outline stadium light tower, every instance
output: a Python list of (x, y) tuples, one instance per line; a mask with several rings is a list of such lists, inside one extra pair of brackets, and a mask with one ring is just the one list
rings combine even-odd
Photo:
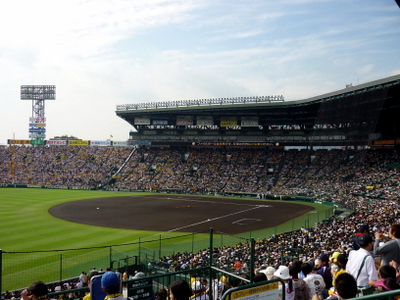
[(32, 114), (29, 120), (29, 136), (31, 140), (31, 145), (44, 145), (44, 142), (46, 135), (45, 100), (55, 100), (56, 89), (55, 85), (21, 85), (21, 100), (32, 100)]

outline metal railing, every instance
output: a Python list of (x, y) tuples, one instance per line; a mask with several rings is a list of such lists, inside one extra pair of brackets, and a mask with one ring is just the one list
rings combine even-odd
[(276, 95), (272, 96), (262, 96), (242, 97), (220, 98), (189, 100), (166, 101), (154, 102), (140, 103), (136, 104), (132, 104), (116, 105), (117, 111), (148, 109), (170, 108), (187, 107), (201, 106), (222, 105), (243, 104), (260, 103), (283, 102), (285, 101), (283, 95)]

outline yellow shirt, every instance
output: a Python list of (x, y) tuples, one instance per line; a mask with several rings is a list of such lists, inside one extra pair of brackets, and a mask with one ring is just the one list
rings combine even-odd
[(82, 299), (83, 300), (90, 300), (90, 293), (89, 293), (85, 295)]

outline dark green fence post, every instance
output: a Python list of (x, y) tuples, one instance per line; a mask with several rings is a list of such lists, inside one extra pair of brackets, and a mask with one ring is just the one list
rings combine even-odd
[(192, 251), (190, 252), (194, 253), (194, 237), (195, 233), (193, 231), (192, 234)]
[(210, 236), (209, 255), (210, 259), (209, 270), (209, 284), (210, 296), (209, 294), (210, 299), (213, 299), (213, 294), (212, 296), (213, 290), (213, 276), (212, 272), (213, 260), (213, 229), (214, 228), (210, 227)]
[(60, 286), (62, 286), (62, 282), (63, 266), (63, 257), (61, 253), (60, 256), (60, 275), (59, 273), (60, 277), (59, 278)]
[(3, 268), (2, 263), (2, 255), (3, 253), (1, 248), (0, 251), (0, 295), (2, 292), (2, 272)]
[(112, 253), (112, 248), (110, 245), (109, 250), (109, 266), (112, 270), (113, 268)]
[(161, 249), (162, 243), (161, 235), (160, 233), (159, 240), (159, 255), (158, 259), (161, 259), (161, 253), (162, 253)]
[(254, 273), (255, 257), (255, 242), (254, 238), (251, 238), (251, 241), (250, 246), (251, 244), (250, 253), (250, 282), (253, 283), (254, 283), (254, 279), (255, 271)]
[(138, 262), (140, 265), (141, 261), (141, 239), (139, 236), (138, 242), (139, 240), (138, 247), (138, 258), (139, 262)]

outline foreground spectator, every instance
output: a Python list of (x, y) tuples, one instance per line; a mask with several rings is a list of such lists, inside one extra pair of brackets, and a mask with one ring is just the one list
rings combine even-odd
[(48, 295), (48, 289), (46, 285), (46, 284), (41, 281), (36, 281), (29, 286), (28, 289), (23, 290), (21, 294), (21, 298), (24, 300), (45, 300), (49, 299)]
[(310, 300), (316, 295), (322, 299), (323, 298), (323, 294), (325, 287), (325, 283), (323, 278), (321, 275), (313, 273), (313, 267), (310, 262), (307, 262), (302, 264), (301, 269), (302, 272), (305, 276), (304, 280), (307, 284), (309, 289), (309, 298)]
[(284, 285), (279, 284), (279, 294), (278, 299), (282, 299), (282, 294), (285, 293), (285, 295), (284, 299), (287, 300), (294, 300), (295, 298), (295, 291), (294, 289), (292, 280), (289, 272), (289, 268), (286, 266), (281, 265), (275, 272), (274, 275), (277, 278), (279, 278), (284, 281)]
[(300, 270), (292, 266), (293, 267), (289, 267), (289, 272), (292, 278), (293, 286), (295, 292), (295, 296), (294, 300), (309, 300), (309, 290), (308, 286), (304, 280), (297, 277), (300, 271)]
[(188, 300), (191, 296), (191, 290), (188, 283), (184, 280), (179, 280), (170, 284), (169, 289), (169, 296), (170, 300)]
[(125, 300), (125, 298), (120, 292), (120, 288), (121, 284), (120, 283), (120, 279), (116, 273), (112, 271), (107, 271), (109, 272), (104, 273), (101, 279), (101, 284), (102, 288), (107, 294), (106, 300), (107, 299), (108, 300), (112, 299), (119, 300)]
[(400, 264), (400, 224), (392, 224), (389, 231), (389, 236), (390, 240), (386, 242), (382, 242), (387, 239), (382, 233), (376, 232), (375, 235), (375, 241), (373, 251), (373, 255), (381, 255), (382, 257), (381, 261), (381, 265), (389, 265), (390, 261), (394, 261), (398, 264)]
[(316, 260), (316, 264), (317, 274), (320, 274), (323, 278), (325, 283), (324, 296), (325, 297), (329, 296), (328, 295), (327, 290), (329, 290), (332, 286), (332, 278), (331, 269), (329, 265), (329, 256), (325, 254), (321, 254)]
[[(357, 296), (358, 290), (356, 281), (353, 276), (347, 273), (343, 273), (339, 275), (338, 275), (335, 282), (336, 284), (335, 289), (335, 293), (331, 296), (332, 298), (343, 299), (347, 299), (354, 298)], [(313, 298), (313, 300), (319, 300), (314, 298)]]
[(367, 234), (358, 237), (358, 242), (360, 249), (356, 251), (352, 251), (349, 255), (348, 262), (346, 266), (346, 271), (355, 278), (357, 282), (357, 286), (362, 287), (370, 286), (372, 287), (376, 287), (375, 283), (378, 279), (378, 275), (376, 269), (375, 262), (369, 251), (371, 251), (373, 247), (373, 241), (371, 235)]

